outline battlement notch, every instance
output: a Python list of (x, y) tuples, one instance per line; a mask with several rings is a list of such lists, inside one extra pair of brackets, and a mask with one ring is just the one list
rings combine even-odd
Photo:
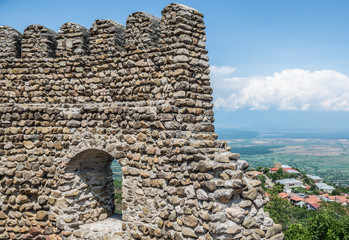
[(61, 26), (56, 38), (57, 42), (57, 46), (56, 57), (65, 57), (77, 55), (80, 56), (84, 55), (88, 55), (89, 51), (89, 42), (90, 34), (87, 28), (75, 23), (67, 22)]
[(93, 24), (90, 30), (90, 50), (91, 54), (96, 55), (106, 53), (112, 53), (124, 51), (125, 37), (125, 26), (122, 25), (112, 20), (101, 20), (97, 19)]
[(16, 57), (20, 57), (21, 53), (21, 42), (22, 34), (16, 30), (8, 26), (0, 26), (0, 58)]
[(158, 42), (160, 35), (159, 24), (160, 26), (160, 19), (154, 16), (144, 12), (136, 12), (132, 14), (127, 18), (126, 27), (126, 43), (125, 47), (130, 50), (141, 49), (147, 49), (158, 46)]
[(41, 25), (34, 24), (27, 27), (24, 31), (22, 39), (22, 58), (51, 58), (55, 56), (55, 52), (57, 44), (55, 37), (56, 37), (56, 32)]

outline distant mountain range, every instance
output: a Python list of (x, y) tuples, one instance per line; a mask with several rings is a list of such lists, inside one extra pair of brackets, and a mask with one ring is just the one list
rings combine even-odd
[(262, 138), (284, 138), (307, 139), (349, 139), (349, 130), (345, 131), (316, 130), (302, 130), (304, 131), (296, 130), (273, 130), (271, 129), (267, 130), (259, 129), (261, 130), (247, 129), (238, 129), (228, 128), (216, 127), (216, 132), (220, 139), (239, 139)]

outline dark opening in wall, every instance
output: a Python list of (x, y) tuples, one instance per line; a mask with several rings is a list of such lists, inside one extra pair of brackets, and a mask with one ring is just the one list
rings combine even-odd
[[(65, 219), (71, 218), (71, 223), (68, 223), (68, 226), (74, 228), (86, 223), (91, 223), (104, 220), (115, 213), (116, 209), (120, 208), (119, 214), (121, 214), (121, 186), (122, 175), (114, 181), (113, 177), (112, 164), (114, 158), (106, 152), (94, 149), (89, 149), (78, 154), (72, 158), (65, 170), (66, 174), (71, 175), (71, 180), (66, 183), (64, 196), (67, 201), (68, 207), (63, 209)], [(115, 198), (116, 194), (115, 187), (117, 185), (120, 189), (117, 193), (118, 198)], [(114, 167), (114, 163), (113, 169), (121, 171), (121, 168)]]

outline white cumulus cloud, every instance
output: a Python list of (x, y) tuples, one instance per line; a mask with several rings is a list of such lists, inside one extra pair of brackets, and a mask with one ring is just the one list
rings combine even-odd
[(218, 67), (216, 66), (211, 66), (210, 68), (210, 72), (212, 77), (216, 77), (217, 78), (226, 76), (233, 73), (233, 71), (234, 73), (236, 69), (235, 67), (227, 66)]
[(349, 77), (333, 70), (323, 70), (311, 72), (306, 70), (298, 69), (289, 69), (277, 72), (270, 76), (246, 77), (230, 77), (236, 69), (232, 67), (219, 67), (211, 66), (211, 77), (214, 90), (215, 99), (215, 107), (236, 110), (240, 109), (261, 110), (275, 109), (282, 110), (300, 110), (304, 111), (309, 110), (332, 111), (349, 111)]

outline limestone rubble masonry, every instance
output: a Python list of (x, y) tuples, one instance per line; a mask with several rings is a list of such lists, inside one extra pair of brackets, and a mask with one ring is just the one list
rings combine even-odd
[(7, 26), (0, 27), (0, 239), (94, 239), (91, 235), (87, 236), (79, 226), (104, 220), (113, 213), (113, 185), (110, 164), (114, 158), (121, 164), (123, 173), (123, 210), (122, 239), (262, 239), (282, 239), (281, 227), (275, 224), (263, 211), (264, 193), (257, 178), (251, 179), (244, 174), (249, 164), (239, 159), (239, 154), (230, 153), (226, 142), (218, 140), (213, 126), (214, 118), (207, 52), (205, 48), (206, 37), (203, 15), (195, 9), (179, 4), (171, 4), (163, 9), (161, 20), (144, 12), (133, 13), (127, 20), (126, 27), (111, 20), (97, 20), (89, 30), (75, 23), (64, 23), (58, 33), (39, 25), (29, 25), (22, 34)]

